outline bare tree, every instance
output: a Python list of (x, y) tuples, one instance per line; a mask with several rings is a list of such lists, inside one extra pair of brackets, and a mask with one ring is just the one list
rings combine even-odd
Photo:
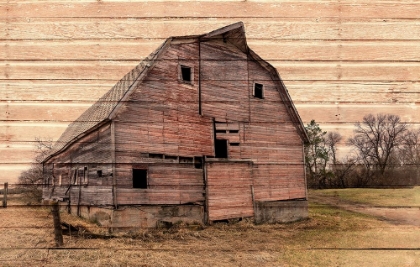
[(337, 145), (342, 139), (342, 135), (336, 132), (328, 132), (325, 139), (326, 146), (328, 147), (328, 151), (333, 165), (336, 165), (337, 163)]
[(36, 155), (35, 158), (35, 163), (41, 163), (49, 154), (50, 153), (53, 146), (53, 142), (52, 139), (48, 138), (47, 139), (43, 139), (39, 137), (35, 137), (35, 151), (34, 151)]
[(403, 144), (404, 134), (407, 130), (408, 127), (406, 123), (402, 122), (399, 116), (391, 114), (377, 114), (376, 116), (369, 114), (363, 117), (363, 121), (355, 123), (356, 129), (354, 130), (355, 136), (349, 139), (349, 144), (353, 146), (356, 150), (360, 163), (364, 165), (365, 169), (365, 179), (372, 180), (378, 175), (383, 177), (386, 170), (392, 166), (391, 162), (395, 154), (396, 148)]
[(34, 149), (35, 156), (34, 161), (31, 166), (28, 170), (22, 172), (19, 177), (19, 183), (22, 189), (24, 194), (29, 201), (33, 201), (38, 202), (41, 200), (42, 196), (43, 172), (41, 161), (47, 156), (50, 151), (52, 147), (53, 143), (51, 139), (44, 139), (37, 137), (35, 139), (35, 151)]
[(408, 130), (404, 135), (402, 144), (399, 148), (398, 155), (402, 165), (405, 169), (414, 170), (414, 179), (416, 184), (420, 184), (420, 129), (415, 130)]

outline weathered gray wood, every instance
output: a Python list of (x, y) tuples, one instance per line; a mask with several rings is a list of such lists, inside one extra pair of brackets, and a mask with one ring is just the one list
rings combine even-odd
[(58, 201), (53, 201), (51, 205), (51, 210), (53, 217), (54, 232), (54, 236), (56, 247), (60, 247), (63, 246), (63, 240), (61, 224), (59, 206)]

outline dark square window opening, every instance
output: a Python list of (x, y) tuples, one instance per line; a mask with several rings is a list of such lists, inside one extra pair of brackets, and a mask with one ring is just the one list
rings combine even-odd
[(228, 145), (227, 140), (217, 139), (215, 141), (215, 157), (218, 158), (228, 158)]
[(102, 170), (97, 170), (97, 175), (98, 177), (102, 177), (103, 175)]
[(133, 188), (147, 189), (148, 188), (147, 175), (147, 170), (143, 169), (133, 169)]
[(197, 169), (202, 169), (203, 167), (203, 165), (202, 158), (198, 157), (194, 157), (194, 167)]
[(253, 93), (254, 97), (258, 98), (263, 99), (263, 84), (256, 83), (255, 82), (254, 87)]
[(190, 82), (192, 81), (191, 77), (192, 75), (191, 71), (191, 67), (181, 65), (181, 76), (182, 80), (186, 82)]

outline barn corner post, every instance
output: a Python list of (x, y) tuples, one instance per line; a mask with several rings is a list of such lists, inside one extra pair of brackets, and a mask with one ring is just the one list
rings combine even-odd
[(53, 216), (54, 232), (55, 243), (56, 247), (60, 247), (63, 246), (63, 239), (61, 226), (61, 222), (59, 210), (59, 206), (58, 201), (54, 200), (51, 204), (52, 207), (51, 210)]
[(303, 143), (302, 147), (303, 167), (304, 183), (305, 188), (305, 192), (306, 200), (308, 200), (308, 192), (307, 175), (306, 164), (305, 147), (305, 143)]
[(115, 123), (113, 119), (111, 122), (110, 128), (111, 127), (111, 153), (112, 173), (112, 196), (114, 209), (116, 209), (118, 208), (117, 197), (117, 190), (116, 166), (116, 158), (115, 151), (116, 147), (115, 140)]

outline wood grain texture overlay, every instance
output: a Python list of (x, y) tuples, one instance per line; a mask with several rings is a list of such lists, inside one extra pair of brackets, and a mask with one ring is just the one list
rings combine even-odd
[(420, 1), (352, 1), (348, 0), (336, 1), (323, 0), (315, 1), (149, 1), (12, 1), (0, 1), (0, 182), (15, 182), (19, 173), (28, 167), (33, 157), (33, 146), (35, 137), (49, 137), (56, 140), (68, 124), (75, 119), (124, 75), (155, 49), (169, 36), (201, 34), (238, 21), (244, 21), (249, 45), (256, 53), (276, 67), (296, 105), (305, 124), (314, 118), (326, 130), (336, 130), (346, 137), (351, 135), (354, 122), (361, 120), (366, 113), (394, 113), (415, 126), (420, 124), (419, 108), (420, 104), (420, 23)]

